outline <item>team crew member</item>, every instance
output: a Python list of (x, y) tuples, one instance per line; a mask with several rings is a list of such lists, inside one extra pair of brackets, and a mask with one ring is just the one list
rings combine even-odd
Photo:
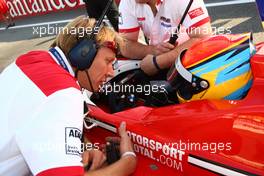
[[(106, 6), (109, 0), (84, 0), (84, 1), (86, 5), (86, 9), (88, 14), (90, 18), (94, 18), (98, 20)], [(118, 30), (118, 16), (119, 18), (118, 8), (114, 0), (113, 1), (111, 4), (110, 9), (106, 15), (112, 25), (117, 32)]]
[[(149, 75), (155, 74), (160, 69), (169, 68), (182, 50), (188, 48), (196, 41), (205, 36), (211, 35), (212, 31), (210, 21), (207, 10), (203, 1), (201, 0), (194, 0), (184, 20), (179, 32), (179, 38), (177, 41), (175, 46), (167, 43), (172, 33), (175, 32), (188, 5), (190, 1), (174, 0), (121, 0), (119, 7), (119, 11), (121, 15), (119, 22), (119, 32), (123, 33), (124, 37), (128, 39), (126, 42), (126, 47), (123, 47), (121, 51), (124, 56), (131, 58), (144, 58), (141, 64), (141, 68)], [(140, 28), (144, 33), (144, 34), (149, 40), (150, 45), (144, 45), (137, 42)]]
[[(100, 169), (105, 159), (105, 157), (101, 151), (91, 150), (89, 154), (84, 155), (84, 163), (92, 162), (91, 171), (84, 173), (81, 152), (81, 139), (83, 127), (83, 97), (80, 89), (83, 88), (93, 91), (97, 91), (106, 78), (113, 75), (112, 63), (115, 58), (115, 43), (116, 35), (114, 31), (106, 27), (102, 27), (94, 39), (83, 39), (78, 37), (78, 33), (66, 32), (68, 30), (73, 30), (80, 31), (80, 28), (90, 28), (94, 26), (95, 21), (82, 16), (77, 18), (66, 26), (63, 33), (60, 33), (57, 37), (49, 51), (32, 51), (17, 58), (17, 60), (6, 68), (0, 75), (0, 113), (0, 131), (1, 135), (0, 146), (0, 175), (9, 176), (27, 175), (50, 176), (113, 175), (117, 176), (130, 174), (135, 170), (136, 160), (134, 156), (131, 142), (126, 133), (126, 128), (124, 123), (119, 127), (119, 133), (121, 137), (120, 151), (121, 159), (112, 165)], [(87, 41), (96, 43), (96, 54), (83, 52), (81, 56), (86, 56), (83, 58), (79, 57), (73, 58), (72, 53), (77, 48), (82, 48), (81, 43)]]

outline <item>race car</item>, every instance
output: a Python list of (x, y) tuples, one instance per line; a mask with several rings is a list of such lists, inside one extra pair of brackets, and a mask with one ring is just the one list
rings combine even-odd
[[(165, 83), (165, 93), (156, 95), (156, 94), (143, 95), (134, 93), (120, 93), (104, 95), (97, 95), (92, 98), (96, 103), (88, 102), (89, 112), (85, 119), (86, 123), (85, 136), (93, 142), (104, 143), (107, 136), (116, 136), (118, 125), (124, 120), (127, 124), (127, 129), (133, 143), (138, 160), (137, 169), (133, 175), (138, 176), (149, 176), (178, 175), (191, 176), (195, 175), (202, 176), (224, 175), (229, 176), (264, 175), (264, 95), (263, 91), (264, 87), (264, 43), (258, 44), (254, 47), (250, 41), (250, 36), (244, 34), (242, 35), (231, 35), (213, 36), (203, 40), (199, 43), (189, 49), (185, 54), (193, 53), (196, 58), (205, 55), (209, 56), (207, 62), (211, 62), (210, 58), (221, 56), (232, 51), (231, 55), (234, 59), (238, 59), (242, 56), (238, 54), (244, 51), (250, 51), (250, 65), (253, 77), (250, 88), (242, 98), (236, 100), (232, 99), (204, 99), (182, 102), (177, 99), (177, 91), (180, 87), (173, 85), (170, 79), (156, 81), (155, 78), (146, 78), (140, 74), (139, 61), (127, 60), (122, 59), (118, 61), (115, 71), (115, 77), (108, 82), (110, 85), (116, 83), (120, 85), (128, 84), (138, 85), (140, 82), (145, 85), (161, 83)], [(231, 60), (228, 56), (224, 61)], [(176, 68), (178, 59), (174, 62)], [(175, 75), (180, 74), (176, 70)], [(242, 65), (236, 68), (240, 68), (244, 65)]]

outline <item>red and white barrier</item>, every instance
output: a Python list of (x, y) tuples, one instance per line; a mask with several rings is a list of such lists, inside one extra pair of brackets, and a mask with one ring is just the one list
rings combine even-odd
[(7, 0), (7, 5), (9, 8), (10, 14), (15, 18), (25, 17), (30, 16), (35, 16), (42, 15), (53, 12), (70, 10), (72, 9), (79, 8), (85, 6), (85, 3), (81, 0)]

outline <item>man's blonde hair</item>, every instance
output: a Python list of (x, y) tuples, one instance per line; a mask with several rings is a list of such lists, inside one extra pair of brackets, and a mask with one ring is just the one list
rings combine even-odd
[[(70, 23), (69, 22), (57, 36), (55, 40), (51, 45), (51, 47), (53, 47), (57, 46), (63, 51), (67, 58), (69, 52), (78, 42), (79, 39), (80, 41), (82, 37), (90, 37), (92, 29), (95, 27), (95, 19), (86, 17), (87, 16), (80, 16), (76, 18), (71, 22)], [(100, 45), (107, 41), (115, 41), (116, 43), (117, 34), (112, 28), (104, 26), (98, 31), (96, 31), (95, 38), (96, 44)]]

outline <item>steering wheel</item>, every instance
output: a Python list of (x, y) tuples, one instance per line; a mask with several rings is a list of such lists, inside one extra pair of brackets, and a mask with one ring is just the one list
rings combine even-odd
[(111, 113), (113, 113), (121, 111), (127, 108), (129, 108), (136, 107), (140, 92), (134, 91), (136, 86), (140, 85), (141, 86), (148, 85), (149, 83), (149, 79), (147, 75), (142, 71), (139, 69), (136, 70), (133, 70), (128, 73), (124, 73), (127, 75), (121, 75), (116, 78), (112, 79), (110, 83), (112, 87), (113, 86), (118, 87), (120, 91), (112, 91), (107, 95), (107, 99), (108, 103)]
[[(145, 106), (157, 107), (172, 104), (178, 103), (177, 99), (173, 98), (176, 97), (176, 92), (171, 91), (172, 89), (169, 83), (163, 78), (165, 76), (159, 77), (150, 77), (143, 72), (143, 71), (139, 69), (135, 69), (128, 72), (125, 72), (117, 76), (112, 79), (105, 85), (105, 89), (110, 88), (112, 90), (105, 90), (100, 93), (98, 97), (94, 96), (91, 97), (92, 101), (95, 102), (99, 100), (102, 104), (102, 100), (108, 105), (110, 113), (114, 113), (119, 112), (125, 109), (130, 108), (136, 107), (141, 99)], [(156, 92), (152, 91), (153, 86), (159, 87), (164, 86), (165, 91), (163, 92), (160, 91)], [(134, 91), (130, 91), (130, 87), (136, 87), (141, 86), (142, 92)], [(146, 94), (144, 86), (149, 86), (150, 90), (151, 88), (150, 94)], [(116, 91), (115, 87), (119, 87)]]

